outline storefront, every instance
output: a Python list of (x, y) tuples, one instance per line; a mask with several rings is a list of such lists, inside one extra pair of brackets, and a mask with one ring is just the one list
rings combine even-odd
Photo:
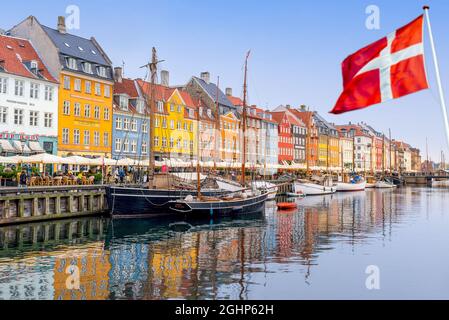
[(56, 155), (57, 151), (57, 136), (49, 136), (31, 135), (11, 133), (4, 132), (0, 134), (0, 155), (4, 156), (17, 155), (30, 155), (47, 152), (47, 153)]

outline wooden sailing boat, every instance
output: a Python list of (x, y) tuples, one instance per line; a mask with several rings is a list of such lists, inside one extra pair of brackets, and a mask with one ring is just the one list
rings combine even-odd
[[(111, 185), (106, 188), (106, 194), (109, 208), (113, 217), (117, 217), (154, 216), (171, 213), (169, 207), (172, 201), (183, 199), (187, 196), (196, 196), (198, 191), (196, 188), (187, 189), (186, 187), (173, 186), (167, 174), (155, 174), (154, 140), (155, 117), (154, 112), (156, 108), (156, 86), (157, 66), (161, 62), (157, 57), (156, 49), (152, 48), (152, 61), (143, 67), (148, 68), (150, 72), (151, 82), (147, 87), (149, 92), (146, 95), (149, 108), (149, 119), (150, 123), (149, 134), (150, 158), (149, 156), (148, 184), (140, 186), (119, 186)], [(218, 189), (211, 189), (203, 190), (197, 195), (212, 196), (227, 194), (230, 191)], [(200, 183), (198, 177), (198, 184)]]
[[(248, 192), (248, 188), (226, 196), (217, 197), (206, 197), (202, 195), (200, 183), (197, 183), (197, 197), (188, 196), (183, 200), (171, 201), (168, 209), (172, 212), (182, 214), (189, 216), (201, 216), (208, 215), (212, 217), (217, 217), (243, 213), (247, 214), (263, 211), (268, 196), (268, 192), (255, 191), (254, 193)], [(241, 184), (243, 188), (247, 188), (246, 181), (246, 172), (245, 168), (246, 162), (246, 108), (247, 82), (247, 68), (249, 51), (245, 60), (245, 73), (244, 73), (242, 123), (243, 142), (242, 173)], [(197, 161), (197, 171), (199, 176), (201, 162)], [(198, 156), (200, 153), (200, 144), (198, 140), (197, 147)], [(199, 115), (196, 120), (200, 121)], [(219, 111), (217, 108), (217, 116)]]

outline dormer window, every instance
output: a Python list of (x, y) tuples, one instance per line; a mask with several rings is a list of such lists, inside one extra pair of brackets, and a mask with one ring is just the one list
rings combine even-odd
[(200, 107), (199, 110), (199, 114), (201, 118), (203, 114), (203, 107)]
[(92, 74), (92, 65), (90, 63), (86, 62), (84, 62), (83, 65), (83, 71), (86, 73)]
[(30, 64), (31, 66), (31, 70), (36, 70), (37, 72), (38, 68), (38, 62), (36, 60), (32, 60)]
[(207, 112), (208, 117), (211, 118), (212, 118), (212, 114), (210, 109), (208, 109)]
[(194, 110), (193, 109), (189, 109), (189, 116), (190, 118), (194, 118)]
[(164, 111), (163, 101), (159, 101), (158, 100), (157, 105), (158, 112), (163, 113)]
[(120, 95), (119, 102), (120, 108), (123, 110), (128, 110), (128, 97), (122, 95), (121, 97)]
[(137, 112), (143, 114), (144, 112), (144, 101), (139, 99), (136, 102), (136, 106)]
[(68, 68), (73, 70), (77, 70), (77, 64), (76, 59), (72, 58), (67, 58), (67, 66)]
[(97, 68), (97, 72), (100, 77), (106, 77), (106, 68), (102, 66), (100, 66)]

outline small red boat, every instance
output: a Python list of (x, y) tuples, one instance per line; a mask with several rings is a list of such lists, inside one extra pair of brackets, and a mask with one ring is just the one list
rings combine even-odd
[(279, 210), (291, 210), (297, 208), (297, 203), (293, 202), (282, 202), (277, 204)]

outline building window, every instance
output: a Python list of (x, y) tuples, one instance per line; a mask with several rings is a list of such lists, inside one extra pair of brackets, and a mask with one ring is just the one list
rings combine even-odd
[(20, 80), (15, 80), (15, 95), (18, 96), (23, 96), (24, 94), (24, 81)]
[(80, 116), (81, 110), (80, 103), (75, 103), (74, 106), (74, 115), (76, 116)]
[(129, 118), (124, 118), (123, 121), (123, 130), (129, 130), (130, 125), (130, 121)]
[(23, 118), (24, 110), (22, 109), (14, 109), (14, 124), (17, 125), (23, 125)]
[(124, 141), (124, 147), (123, 145), (124, 152), (129, 152), (129, 141), (130, 140), (126, 139)]
[(85, 93), (87, 94), (91, 94), (91, 82), (89, 81), (85, 81)]
[(159, 127), (160, 123), (160, 119), (159, 118), (155, 118), (155, 126), (156, 128)]
[(44, 113), (44, 127), (51, 128), (52, 126), (53, 114), (51, 113)]
[(63, 104), (63, 114), (66, 115), (70, 115), (70, 101), (64, 101)]
[(110, 118), (110, 114), (109, 109), (108, 107), (104, 107), (104, 120), (109, 120)]
[(30, 114), (30, 126), (38, 126), (38, 111), (30, 111), (29, 116)]
[(137, 121), (136, 119), (132, 119), (131, 124), (131, 131), (137, 132)]
[(138, 99), (136, 103), (136, 108), (138, 113), (143, 114), (144, 112), (144, 101), (139, 99)]
[(166, 118), (163, 118), (162, 121), (162, 128), (167, 128), (167, 122)]
[(53, 87), (49, 86), (45, 86), (45, 90), (44, 99), (47, 101), (53, 101)]
[(155, 136), (154, 139), (154, 145), (155, 147), (159, 147), (159, 136)]
[(180, 105), (178, 105), (177, 108), (178, 113), (181, 113), (182, 111), (182, 106)]
[(147, 154), (147, 143), (146, 141), (142, 141), (141, 149), (141, 153), (143, 154)]
[(104, 88), (104, 96), (108, 98), (110, 97), (110, 87), (109, 85), (105, 85)]
[(128, 110), (128, 98), (125, 96), (120, 96), (119, 101), (120, 108), (123, 110)]
[(62, 131), (62, 144), (69, 144), (69, 129), (67, 128), (63, 128)]
[(148, 124), (147, 122), (143, 122), (142, 125), (142, 131), (143, 133), (147, 133), (148, 131)]
[(174, 139), (172, 136), (170, 139), (170, 149), (173, 149), (174, 147)]
[(109, 134), (108, 132), (104, 132), (103, 140), (104, 138), (103, 145), (106, 147), (110, 146), (109, 145)]
[(100, 133), (97, 131), (95, 131), (94, 134), (94, 144), (95, 146), (99, 146), (100, 144)]
[(97, 74), (101, 77), (106, 77), (106, 68), (102, 66), (99, 66), (97, 69)]
[(73, 134), (73, 140), (74, 144), (79, 145), (80, 143), (80, 130), (78, 129), (74, 129)]
[(174, 112), (175, 108), (174, 104), (170, 104), (170, 112)]
[(30, 98), (34, 99), (38, 99), (39, 97), (39, 84), (33, 83), (31, 83), (30, 86)]
[(92, 65), (90, 63), (86, 62), (84, 62), (83, 65), (83, 71), (86, 73), (92, 74)]
[(131, 153), (136, 153), (137, 151), (137, 144), (136, 140), (132, 140), (131, 145)]
[(120, 152), (121, 150), (121, 140), (120, 138), (116, 138), (115, 141), (115, 150), (116, 152)]
[(6, 124), (7, 122), (8, 108), (6, 107), (0, 107), (0, 123)]
[(64, 77), (64, 89), (69, 90), (71, 89), (70, 78), (71, 77), (65, 76)]
[(76, 59), (72, 58), (67, 58), (67, 66), (68, 68), (73, 70), (77, 70), (77, 64)]
[(81, 92), (81, 79), (75, 79), (74, 82), (74, 90), (78, 92)]
[(86, 118), (90, 118), (90, 105), (86, 104), (84, 110), (84, 117)]
[(182, 128), (182, 124), (179, 120), (177, 123), (177, 130), (181, 130)]
[(174, 120), (170, 120), (170, 129), (172, 129), (173, 131), (174, 127)]
[(158, 112), (163, 113), (164, 111), (163, 103), (162, 101), (158, 101), (157, 104), (157, 106)]
[(95, 106), (94, 109), (94, 118), (96, 119), (100, 119), (100, 108), (99, 106)]
[(89, 144), (90, 146), (90, 131), (88, 130), (84, 130), (84, 145), (88, 146)]
[(99, 83), (95, 83), (95, 93), (97, 96), (101, 96), (101, 84)]
[(177, 148), (178, 150), (181, 149), (181, 139), (177, 139)]
[(167, 138), (166, 137), (162, 137), (162, 147), (165, 148), (167, 147)]
[(5, 94), (7, 93), (7, 84), (8, 79), (6, 78), (0, 77), (0, 93)]
[(117, 130), (121, 130), (122, 128), (122, 119), (121, 117), (117, 117), (115, 120), (115, 127)]

